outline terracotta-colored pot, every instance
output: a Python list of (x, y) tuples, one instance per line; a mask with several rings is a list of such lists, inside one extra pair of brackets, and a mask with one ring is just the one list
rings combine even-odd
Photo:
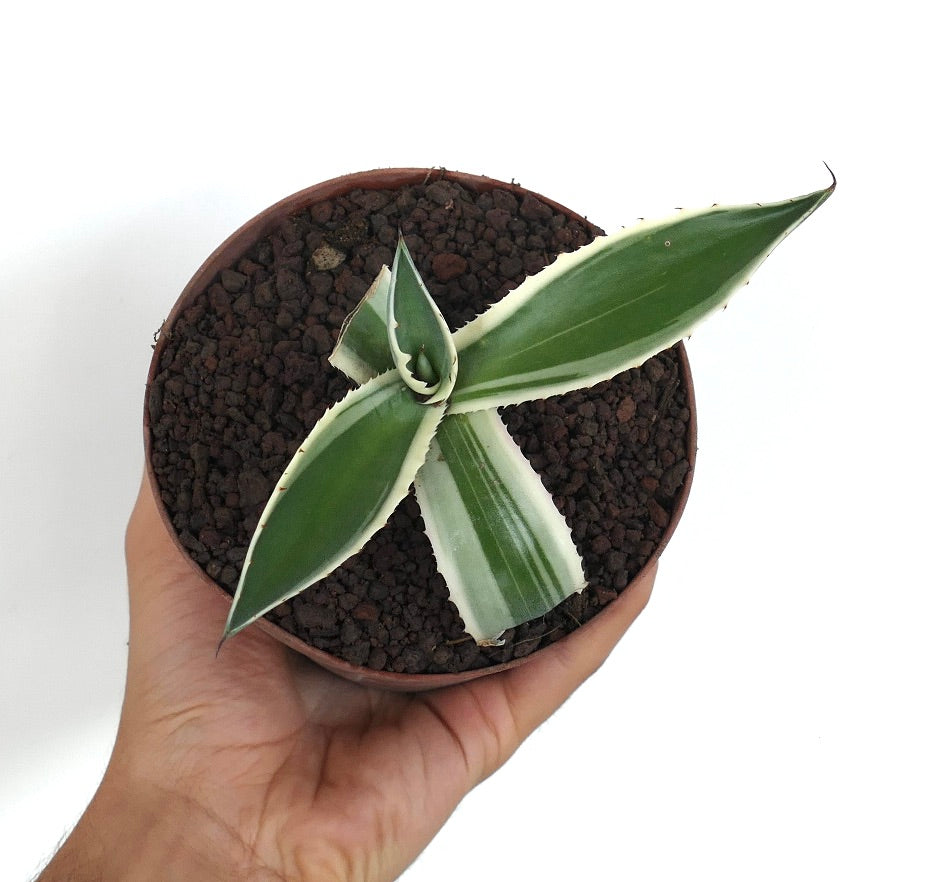
[[(509, 191), (520, 197), (530, 192), (516, 185), (484, 177), (442, 170), (416, 169), (382, 169), (338, 177), (295, 193), (263, 211), (231, 235), (208, 257), (183, 290), (167, 319), (155, 348), (148, 376), (146, 402), (159, 367), (160, 359), (176, 319), (209, 286), (220, 271), (236, 263), (255, 242), (277, 230), (284, 220), (318, 202), (337, 198), (354, 189), (393, 189), (423, 182), (431, 178), (452, 180), (472, 191), (483, 192), (497, 188)], [(354, 665), (309, 645), (263, 617), (255, 625), (326, 669), (352, 681), (398, 691), (420, 691), (456, 684), (523, 664), (539, 652), (504, 663), (454, 674), (409, 674), (380, 671)], [(645, 566), (619, 596), (593, 618), (598, 618), (625, 602), (633, 584), (649, 570), (660, 556), (675, 530), (688, 498), (696, 456), (696, 414), (691, 375), (685, 349), (680, 344), (680, 376), (687, 398), (690, 415), (687, 438), (689, 470), (678, 493), (672, 514), (660, 541)], [(213, 582), (185, 550), (161, 500), (159, 488), (151, 463), (150, 409), (144, 404), (144, 433), (147, 475), (156, 496), (162, 518), (180, 553), (210, 590), (217, 590), (230, 597), (222, 587)], [(564, 206), (533, 192), (538, 199), (571, 218), (584, 219)]]

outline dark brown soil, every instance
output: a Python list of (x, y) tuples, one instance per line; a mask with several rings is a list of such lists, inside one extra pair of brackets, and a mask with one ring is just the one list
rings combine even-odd
[[(157, 373), (149, 391), (152, 463), (162, 498), (183, 545), (210, 577), (232, 593), (260, 512), (290, 456), (327, 407), (345, 394), (351, 384), (326, 361), (341, 325), (382, 266), (391, 262), (399, 227), (450, 326), (456, 329), (558, 254), (590, 241), (599, 230), (582, 221), (573, 221), (535, 198), (499, 189), (477, 195), (449, 180), (437, 180), (394, 191), (362, 190), (310, 208), (255, 245), (229, 268), (167, 330)], [(546, 616), (508, 632), (503, 647), (481, 648), (466, 634), (436, 566), (415, 499), (410, 495), (365, 548), (330, 576), (270, 613), (269, 618), (306, 642), (355, 664), (397, 672), (448, 672), (478, 668), (525, 655), (575, 629), (617, 596), (652, 554), (663, 533), (688, 470), (689, 409), (675, 351), (667, 351), (638, 368), (590, 389), (502, 410), (502, 418), (565, 514), (583, 559), (589, 586)]]

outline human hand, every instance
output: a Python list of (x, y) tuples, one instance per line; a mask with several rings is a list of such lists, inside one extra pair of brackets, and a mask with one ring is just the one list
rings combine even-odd
[(39, 882), (94, 880), (275, 880), (341, 882), (395, 879), (425, 847), (468, 791), (491, 774), (602, 662), (648, 601), (655, 571), (630, 588), (618, 605), (519, 667), (452, 687), (419, 694), (391, 693), (345, 681), (307, 661), (255, 627), (227, 642), (218, 658), (215, 650), (228, 610), (224, 596), (208, 590), (175, 548), (161, 521), (150, 485), (144, 481), (127, 529), (126, 546), (130, 599), (130, 642), (125, 699), (113, 755), (100, 788), (78, 826), (41, 877)]

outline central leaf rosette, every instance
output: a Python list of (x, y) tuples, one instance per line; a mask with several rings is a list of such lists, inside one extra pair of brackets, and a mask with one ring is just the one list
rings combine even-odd
[[(578, 554), (567, 525), (541, 481), (510, 436), (493, 408), (471, 413), (444, 416), (430, 445), (430, 453), (414, 477), (416, 494), (438, 565), (468, 632), (481, 643), (496, 642), (505, 629), (543, 614), (586, 584)], [(402, 382), (427, 406), (445, 406), (458, 378), (458, 357), (453, 337), (418, 272), (404, 241), (400, 238), (391, 272), (384, 269), (345, 325), (330, 361), (360, 385), (396, 369)], [(382, 315), (389, 346), (385, 351), (380, 344)]]
[(225, 629), (226, 638), (336, 569), (382, 527), (413, 483), (437, 563), (468, 632), (480, 643), (496, 643), (507, 629), (544, 614), (587, 583), (569, 529), (541, 481), (504, 427), (495, 408), (591, 386), (639, 364), (685, 337), (707, 316), (721, 309), (772, 249), (832, 194), (834, 184), (827, 189), (780, 203), (704, 210), (657, 223), (645, 223), (563, 255), (452, 336), (401, 238), (390, 270), (385, 266), (343, 327), (330, 362), (360, 385), (324, 414), (293, 457), (261, 515), (249, 548)]

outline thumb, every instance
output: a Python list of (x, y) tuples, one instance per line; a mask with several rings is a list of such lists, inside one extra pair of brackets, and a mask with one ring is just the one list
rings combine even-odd
[(132, 654), (135, 647), (157, 649), (157, 644), (172, 642), (178, 645), (196, 640), (213, 654), (224, 624), (228, 603), (222, 594), (173, 541), (169, 526), (160, 510), (151, 483), (145, 473), (125, 534), (125, 551), (128, 580)]

